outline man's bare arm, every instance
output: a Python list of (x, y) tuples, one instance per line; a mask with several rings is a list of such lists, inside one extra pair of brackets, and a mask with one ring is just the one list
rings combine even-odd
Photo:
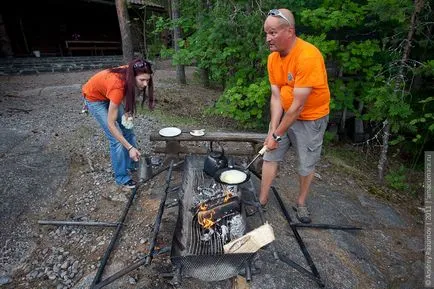
[(294, 93), (294, 99), (290, 107), (286, 112), (282, 120), (274, 132), (275, 134), (280, 136), (284, 134), (288, 129), (298, 118), (301, 112), (306, 101), (313, 88), (309, 87), (307, 88), (294, 88), (293, 95)]

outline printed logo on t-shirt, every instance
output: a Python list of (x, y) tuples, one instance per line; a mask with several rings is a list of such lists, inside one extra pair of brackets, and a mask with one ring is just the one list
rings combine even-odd
[(292, 81), (294, 79), (292, 74), (290, 73), (292, 72), (289, 72), (287, 77), (288, 81)]

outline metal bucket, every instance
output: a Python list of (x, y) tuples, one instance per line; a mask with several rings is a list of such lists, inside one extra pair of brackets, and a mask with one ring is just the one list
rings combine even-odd
[(152, 166), (151, 159), (147, 156), (143, 156), (145, 157), (141, 157), (139, 161), (139, 180), (142, 181), (149, 179), (153, 174), (152, 170)]

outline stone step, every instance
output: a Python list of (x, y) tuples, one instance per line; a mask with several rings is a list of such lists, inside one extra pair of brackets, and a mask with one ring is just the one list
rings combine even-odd
[(118, 66), (123, 64), (122, 55), (116, 55), (114, 56), (93, 56), (59, 57), (23, 58), (0, 58), (0, 75), (22, 75), (43, 73), (52, 72), (68, 72), (101, 69)]

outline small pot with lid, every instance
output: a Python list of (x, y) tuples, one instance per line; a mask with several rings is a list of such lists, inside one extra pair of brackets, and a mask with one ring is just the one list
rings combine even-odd
[(206, 158), (204, 164), (204, 172), (209, 175), (209, 176), (214, 177), (217, 171), (228, 166), (228, 161), (225, 155), (224, 154), (224, 150), (222, 146), (220, 145), (221, 151), (213, 150), (212, 142), (210, 142), (210, 150), (207, 157)]

